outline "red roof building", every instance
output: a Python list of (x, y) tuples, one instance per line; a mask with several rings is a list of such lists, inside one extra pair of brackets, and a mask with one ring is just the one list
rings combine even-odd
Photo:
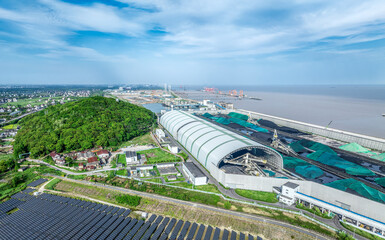
[(109, 156), (109, 154), (108, 150), (100, 150), (96, 153), (99, 157), (99, 155), (103, 155), (108, 154)]
[(60, 155), (55, 152), (51, 152), (50, 155), (53, 159), (54, 158), (58, 155)]
[(87, 159), (88, 164), (89, 163), (98, 162), (98, 158), (96, 157), (91, 157)]

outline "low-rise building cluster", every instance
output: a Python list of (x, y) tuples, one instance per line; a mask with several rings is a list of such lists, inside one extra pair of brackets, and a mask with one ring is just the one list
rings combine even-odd
[(65, 160), (69, 158), (75, 163), (73, 167), (77, 167), (80, 170), (94, 170), (103, 166), (107, 164), (111, 155), (109, 151), (98, 147), (98, 148), (87, 150), (76, 152), (61, 154), (54, 152), (49, 153), (51, 157), (55, 162), (56, 164), (64, 166), (70, 163)]

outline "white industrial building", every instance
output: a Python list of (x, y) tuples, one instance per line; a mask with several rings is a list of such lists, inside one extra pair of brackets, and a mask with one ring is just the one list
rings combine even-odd
[(172, 111), (166, 113), (161, 117), (160, 122), (170, 134), (190, 152), (214, 177), (218, 176), (219, 168), (225, 159), (240, 152), (249, 151), (254, 154), (264, 157), (273, 168), (282, 169), (283, 165), (283, 160), (281, 155), (274, 150), (233, 132), (218, 126), (205, 120), (186, 112), (178, 111)]
[(288, 205), (293, 205), (296, 201), (295, 197), (295, 193), (298, 192), (299, 186), (298, 184), (290, 182), (288, 182), (283, 185), (282, 186), (281, 193), (279, 196), (279, 201), (284, 203)]
[(321, 210), (322, 213), (326, 212), (329, 214), (338, 215), (340, 219), (341, 219), (348, 223), (359, 227), (367, 231), (381, 235), (385, 234), (385, 223), (371, 218), (355, 212), (350, 210), (350, 205), (342, 204), (336, 205), (308, 195), (300, 192), (300, 185), (292, 182), (288, 182), (281, 186), (280, 191), (275, 188), (275, 192), (279, 194), (279, 201), (284, 203), (288, 205), (292, 205), (295, 203), (301, 203), (310, 208), (317, 207)]
[(175, 153), (173, 154), (177, 154), (179, 152), (179, 148), (176, 146), (171, 144), (167, 144), (169, 145), (167, 146), (170, 152)]
[(136, 152), (134, 151), (127, 151), (125, 152), (126, 158), (126, 162), (129, 163), (134, 163), (138, 162), (138, 157)]
[(156, 129), (156, 135), (158, 138), (159, 139), (165, 138), (165, 132), (161, 129)]
[(188, 177), (191, 182), (195, 185), (203, 185), (207, 184), (207, 178), (205, 175), (194, 163), (190, 162), (185, 162), (183, 165), (183, 170)]

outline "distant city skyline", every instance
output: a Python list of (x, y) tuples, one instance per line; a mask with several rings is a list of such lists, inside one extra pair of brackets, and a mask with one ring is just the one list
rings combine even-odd
[(0, 84), (133, 84), (137, 83), (183, 85), (214, 85), (343, 84), (385, 84), (385, 3), (380, 0), (361, 1), (355, 0), (329, 1), (276, 1), (256, 2), (251, 0), (231, 1), (198, 1), (98, 0), (81, 1), (73, 0), (0, 0)]

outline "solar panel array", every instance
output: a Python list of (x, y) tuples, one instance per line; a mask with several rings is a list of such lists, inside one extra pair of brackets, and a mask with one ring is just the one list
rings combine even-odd
[[(138, 220), (128, 216), (131, 211), (127, 209), (91, 202), (43, 193), (43, 194), (36, 196), (29, 195), (25, 192), (18, 192), (9, 200), (0, 204), (0, 239), (62, 239), (66, 240), (73, 239), (106, 239), (110, 240), (114, 239), (151, 240), (163, 239), (182, 240), (182, 239), (215, 240), (224, 239), (229, 240), (237, 239), (238, 232), (232, 231), (230, 238), (229, 231), (198, 224), (167, 217), (152, 215), (146, 220)], [(239, 239), (246, 239), (245, 234), (239, 233)], [(6, 214), (16, 208), (20, 209), (10, 214)], [(247, 240), (253, 239), (252, 235), (248, 235)]]
[(27, 185), (31, 187), (36, 187), (41, 184), (49, 180), (42, 178), (37, 180), (33, 182), (32, 182), (29, 184)]

